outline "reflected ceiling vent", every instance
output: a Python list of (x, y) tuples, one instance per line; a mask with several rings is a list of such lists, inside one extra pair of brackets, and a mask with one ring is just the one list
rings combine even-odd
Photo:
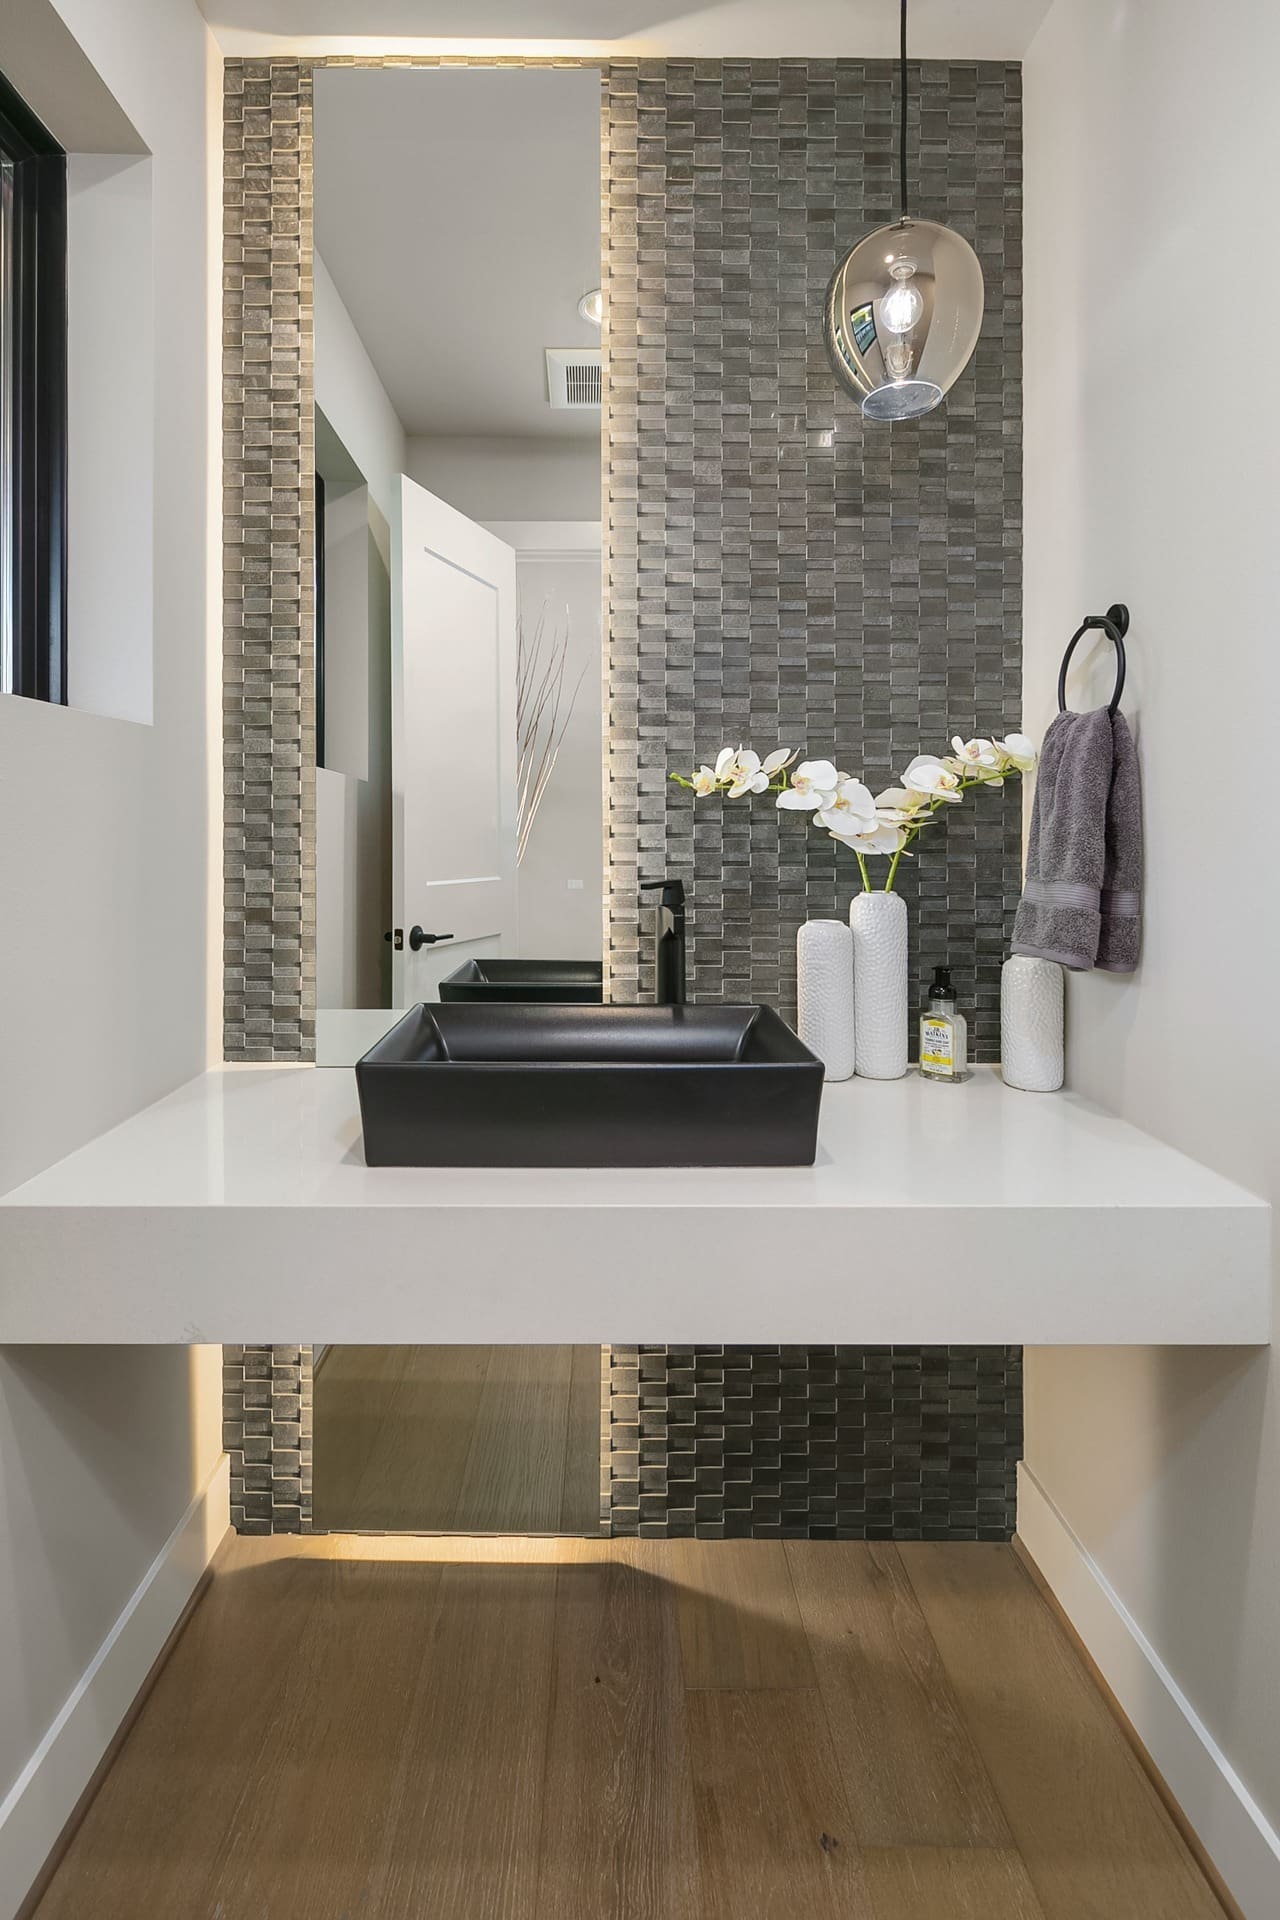
[(549, 404), (554, 409), (600, 408), (602, 401), (602, 355), (599, 349), (549, 349), (545, 349)]

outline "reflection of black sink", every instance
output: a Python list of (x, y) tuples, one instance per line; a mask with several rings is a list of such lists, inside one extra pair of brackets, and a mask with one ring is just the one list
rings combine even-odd
[(603, 967), (601, 962), (524, 959), (471, 959), (438, 984), (441, 1002), (530, 1002), (572, 1004), (600, 1004), (603, 998)]
[(430, 1006), (413, 1007), (356, 1065), (366, 1160), (370, 1166), (569, 1166), (576, 1167), (809, 1165), (814, 1159), (824, 1068), (771, 1008), (754, 1006)]

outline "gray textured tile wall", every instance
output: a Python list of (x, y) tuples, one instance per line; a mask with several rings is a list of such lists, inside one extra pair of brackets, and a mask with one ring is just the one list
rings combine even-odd
[(224, 440), (224, 1049), (228, 1060), (314, 1059), (315, 971), (315, 736), (313, 655), (314, 427), (312, 363), (310, 66), (264, 61), (227, 61), (224, 86), (223, 422)]
[[(935, 415), (894, 428), (863, 423), (854, 400), (837, 392), (821, 341), (822, 300), (834, 263), (868, 228), (895, 217), (895, 70), (881, 61), (664, 61), (609, 69), (605, 163), (608, 384), (605, 432), (609, 621), (608, 954), (615, 997), (646, 997), (652, 982), (635, 882), (641, 873), (680, 873), (691, 885), (691, 989), (697, 999), (766, 1000), (794, 1010), (795, 931), (806, 915), (844, 915), (858, 878), (852, 855), (768, 803), (695, 802), (666, 778), (729, 743), (807, 747), (882, 786), (918, 750), (945, 750), (951, 733), (1012, 728), (1021, 717), (1021, 87), (1016, 65), (928, 64), (916, 70), (910, 124), (914, 207), (953, 225), (975, 244), (987, 279), (986, 319), (973, 365)], [(997, 1057), (999, 970), (1019, 884), (1019, 806), (987, 792), (950, 816), (905, 875), (915, 979), (946, 958), (973, 1020), (976, 1056)]]
[(613, 1348), (611, 1370), (611, 1530), (615, 1535), (998, 1540), (1010, 1538), (1015, 1524), (1016, 1464), (1022, 1449), (1022, 1360), (1020, 1348), (775, 1348)]
[[(834, 261), (868, 227), (894, 217), (894, 69), (887, 62), (672, 60), (608, 65), (603, 85), (608, 655), (607, 962), (615, 998), (644, 997), (650, 989), (636, 884), (640, 871), (682, 873), (691, 883), (691, 986), (697, 998), (764, 999), (794, 1010), (794, 931), (808, 914), (844, 914), (855, 883), (848, 855), (769, 807), (694, 803), (665, 777), (726, 741), (825, 750), (878, 786), (920, 748), (942, 748), (951, 732), (1013, 727), (1021, 714), (1020, 70), (999, 63), (920, 66), (910, 119), (914, 206), (966, 232), (984, 264), (988, 307), (975, 362), (938, 414), (905, 427), (864, 427), (854, 402), (837, 393), (820, 342), (821, 299)], [(228, 1058), (311, 1058), (314, 1046), (314, 691), (311, 674), (312, 462), (310, 64), (263, 60), (226, 63), (226, 641), (226, 1046)], [(835, 1510), (825, 1438), (792, 1452), (809, 1466), (787, 1493), (787, 1524), (858, 1531), (883, 1524), (886, 1471), (891, 1526), (952, 1529), (1009, 1524), (1009, 1484), (1021, 1443), (1017, 1350), (891, 1355), (889, 1426), (883, 1429), (884, 1365), (868, 1349), (837, 1357)], [(917, 978), (945, 957), (971, 1010), (977, 1057), (996, 1057), (999, 970), (1020, 878), (1018, 804), (987, 793), (951, 816), (904, 878)], [(227, 1424), (238, 1524), (260, 1530), (310, 1527), (310, 1348), (228, 1348)], [(632, 1524), (624, 1399), (613, 1349), (601, 1492), (620, 1529)], [(664, 1464), (654, 1400), (644, 1526), (684, 1525), (683, 1459)], [(748, 1363), (762, 1431), (746, 1480), (761, 1527), (774, 1526), (765, 1355)], [(788, 1388), (826, 1421), (830, 1349), (782, 1353)], [(727, 1350), (647, 1355), (647, 1391), (690, 1369), (705, 1398)], [(737, 1481), (723, 1481), (721, 1526), (738, 1525)], [(714, 1420), (701, 1439), (703, 1474), (718, 1443)], [(951, 1406), (973, 1376), (976, 1409)]]
[(223, 1445), (230, 1458), (232, 1524), (238, 1532), (252, 1534), (311, 1532), (312, 1512), (313, 1352), (311, 1346), (223, 1346)]
[[(666, 778), (730, 743), (807, 748), (882, 786), (919, 750), (945, 750), (952, 733), (1011, 729), (1021, 718), (1021, 81), (1016, 65), (926, 65), (916, 70), (909, 126), (913, 205), (965, 233), (983, 262), (987, 309), (974, 363), (935, 415), (894, 428), (868, 424), (832, 379), (821, 338), (822, 301), (833, 265), (866, 230), (895, 217), (895, 72), (887, 62), (671, 61), (611, 67), (606, 99), (605, 244), (608, 374), (605, 438), (609, 633), (608, 964), (615, 998), (648, 997), (652, 962), (635, 883), (641, 875), (680, 874), (690, 885), (690, 988), (695, 999), (764, 1000), (794, 1012), (796, 929), (808, 915), (844, 916), (858, 880), (853, 856), (768, 803), (696, 802)], [(610, 1506), (614, 1531), (1009, 1537), (1021, 1441), (1021, 1354), (1017, 1351), (613, 1349)], [(945, 959), (970, 1010), (975, 1057), (998, 1058), (998, 978), (1020, 884), (1020, 809), (1015, 798), (987, 792), (953, 812), (903, 874), (915, 981)]]

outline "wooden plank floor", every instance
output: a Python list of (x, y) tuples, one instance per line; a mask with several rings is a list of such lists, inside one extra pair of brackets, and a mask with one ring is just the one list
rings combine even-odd
[(227, 1542), (209, 1586), (38, 1907), (37, 1920), (546, 1920), (1222, 1920), (1221, 1910), (1056, 1620), (1009, 1548), (997, 1546), (651, 1542), (337, 1536)]
[(339, 1530), (590, 1534), (599, 1532), (600, 1350), (597, 1346), (334, 1346), (329, 1349), (315, 1380), (313, 1500), (316, 1525)]

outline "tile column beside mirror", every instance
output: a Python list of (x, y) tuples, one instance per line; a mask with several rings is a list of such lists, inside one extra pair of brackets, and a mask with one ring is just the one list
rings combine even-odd
[[(862, 422), (854, 402), (836, 392), (821, 341), (822, 301), (833, 264), (863, 232), (895, 215), (893, 64), (800, 60), (611, 61), (601, 69), (605, 397), (603, 415), (607, 717), (605, 969), (613, 997), (635, 1000), (647, 990), (637, 883), (642, 869), (682, 875), (689, 889), (689, 985), (694, 999), (768, 1002), (794, 1018), (796, 927), (808, 916), (845, 914), (853, 882), (833, 843), (785, 828), (771, 808), (695, 808), (666, 778), (727, 742), (829, 748), (883, 782), (923, 745), (1017, 727), (1021, 718), (1021, 73), (1016, 63), (923, 63), (909, 121), (916, 206), (971, 239), (986, 276), (986, 317), (974, 362), (937, 414), (894, 428)], [(226, 65), (224, 298), (226, 491), (224, 1040), (229, 1061), (314, 1058), (315, 795), (314, 771), (310, 62), (232, 59)], [(607, 1524), (620, 1531), (742, 1530), (1008, 1537), (1021, 1432), (1021, 1351), (613, 1349), (602, 1371), (610, 1440), (602, 1462)], [(999, 978), (1019, 882), (1020, 823), (1015, 806), (961, 809), (905, 876), (917, 981), (945, 960), (968, 1007), (977, 1058), (997, 1055)], [(236, 1473), (236, 1523), (253, 1532), (311, 1527), (311, 1348), (227, 1349), (226, 1433)], [(726, 1447), (725, 1402), (758, 1409)]]

